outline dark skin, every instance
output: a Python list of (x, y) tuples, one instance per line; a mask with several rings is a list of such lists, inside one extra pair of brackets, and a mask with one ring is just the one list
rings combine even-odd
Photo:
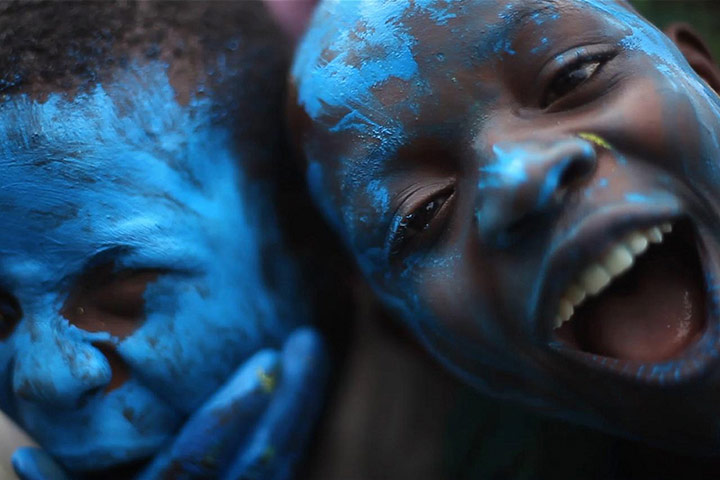
[[(718, 417), (717, 318), (713, 309), (718, 253), (715, 167), (720, 156), (717, 86), (720, 74), (701, 43), (687, 28), (668, 32), (680, 51), (624, 5), (611, 2), (477, 2), (458, 8), (435, 5), (424, 10), (412, 6), (392, 12), (323, 6), (297, 59), (294, 75), (299, 108), (296, 119), (315, 197), (335, 223), (374, 288), (446, 366), (479, 389), (533, 405), (541, 411), (666, 446), (713, 454), (720, 451), (712, 420)], [(619, 264), (605, 259), (619, 246), (636, 256), (601, 285), (587, 272), (595, 263), (612, 270)], [(570, 287), (580, 282), (588, 299), (563, 326), (555, 323)], [(332, 30), (350, 29), (351, 35), (333, 36)]]

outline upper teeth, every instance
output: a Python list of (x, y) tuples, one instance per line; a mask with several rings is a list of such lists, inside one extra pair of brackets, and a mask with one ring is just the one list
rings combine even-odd
[(672, 225), (667, 222), (649, 229), (634, 231), (628, 235), (622, 240), (609, 248), (604, 256), (584, 269), (577, 278), (567, 289), (559, 303), (558, 312), (554, 320), (554, 329), (558, 328), (571, 319), (576, 308), (580, 306), (587, 298), (597, 295), (601, 292), (616, 278), (620, 276), (631, 268), (635, 259), (646, 251), (650, 243), (662, 243), (663, 235), (672, 231)]

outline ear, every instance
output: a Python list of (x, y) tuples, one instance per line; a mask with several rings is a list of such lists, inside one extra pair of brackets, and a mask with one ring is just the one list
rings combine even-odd
[(720, 68), (712, 57), (710, 50), (700, 36), (695, 32), (691, 26), (683, 23), (672, 23), (664, 31), (667, 36), (672, 40), (683, 54), (691, 66), (699, 76), (705, 80), (716, 92), (720, 93)]

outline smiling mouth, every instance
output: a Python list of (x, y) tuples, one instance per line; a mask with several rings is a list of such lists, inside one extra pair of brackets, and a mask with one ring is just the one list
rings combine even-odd
[(610, 358), (634, 364), (658, 363), (680, 357), (702, 336), (707, 324), (707, 297), (701, 261), (694, 232), (688, 221), (679, 221), (674, 224), (666, 223), (634, 231), (609, 247), (601, 257), (579, 272), (560, 300), (554, 322), (554, 334), (561, 343), (598, 361)]

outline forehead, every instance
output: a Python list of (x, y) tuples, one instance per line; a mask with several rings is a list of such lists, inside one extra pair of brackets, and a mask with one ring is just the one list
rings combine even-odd
[[(463, 1), (413, 0), (391, 2), (327, 0), (321, 4), (297, 52), (292, 72), (300, 105), (313, 122), (313, 132), (323, 136), (313, 148), (314, 136), (307, 137), (306, 154), (318, 149), (318, 156), (328, 156), (329, 145), (339, 145), (341, 152), (331, 151), (334, 158), (362, 158), (368, 160), (392, 157), (414, 135), (447, 136), (442, 126), (452, 117), (482, 116), (485, 103), (498, 93), (491, 89), (498, 79), (486, 77), (501, 71), (498, 62), (516, 65), (543, 62), (582, 43), (599, 43), (611, 37), (625, 48), (642, 50), (661, 62), (673, 61), (662, 36), (623, 1), (613, 0), (516, 0), (512, 1), (472, 0)], [(444, 116), (426, 115), (427, 110), (442, 110)], [(518, 48), (523, 41), (528, 48)]]
[[(191, 150), (206, 143), (209, 129), (209, 106), (200, 101), (185, 107), (175, 101), (175, 91), (171, 86), (161, 66), (151, 65), (129, 69), (113, 82), (105, 85), (98, 84), (94, 89), (71, 98), (62, 94), (51, 94), (42, 102), (22, 94), (6, 98), (0, 105), (0, 160), (5, 168), (23, 168), (31, 177), (33, 169), (39, 173), (42, 166), (51, 165), (66, 171), (66, 175), (44, 175), (43, 182), (71, 181), (72, 174), (95, 174), (102, 178), (105, 170), (113, 168), (123, 170), (123, 174), (152, 171), (163, 164), (179, 175), (200, 168), (201, 163), (186, 154)], [(156, 178), (152, 175), (145, 175), (144, 182), (152, 182)], [(102, 186), (113, 188), (113, 181)]]
[(188, 257), (183, 245), (198, 245), (197, 234), (203, 221), (222, 212), (216, 201), (227, 201), (226, 205), (237, 204), (226, 197), (237, 194), (235, 166), (238, 159), (230, 147), (230, 132), (212, 126), (210, 107), (202, 102), (181, 106), (175, 100), (175, 93), (161, 68), (146, 67), (141, 71), (131, 72), (115, 84), (98, 87), (73, 99), (54, 94), (41, 103), (22, 95), (6, 99), (0, 107), (0, 206), (3, 214), (0, 231), (1, 269), (12, 269), (12, 261), (24, 265), (20, 270), (30, 272), (28, 262), (69, 265), (83, 262), (96, 252), (114, 246), (162, 251), (164, 256)]
[[(453, 52), (459, 52), (453, 59), (469, 66), (492, 60), (501, 55), (514, 53), (512, 45), (513, 35), (526, 24), (540, 25), (582, 11), (583, 15), (610, 18), (620, 28), (644, 24), (623, 0), (516, 0), (506, 1), (484, 0), (400, 0), (392, 2), (327, 0), (321, 4), (297, 54), (292, 75), (298, 80), (298, 98), (310, 117), (316, 120), (327, 114), (326, 110), (333, 107), (350, 108), (354, 105), (374, 103), (377, 86), (393, 81), (397, 90), (408, 86), (423, 87), (416, 81), (447, 67)], [(379, 103), (394, 102), (392, 98)]]

